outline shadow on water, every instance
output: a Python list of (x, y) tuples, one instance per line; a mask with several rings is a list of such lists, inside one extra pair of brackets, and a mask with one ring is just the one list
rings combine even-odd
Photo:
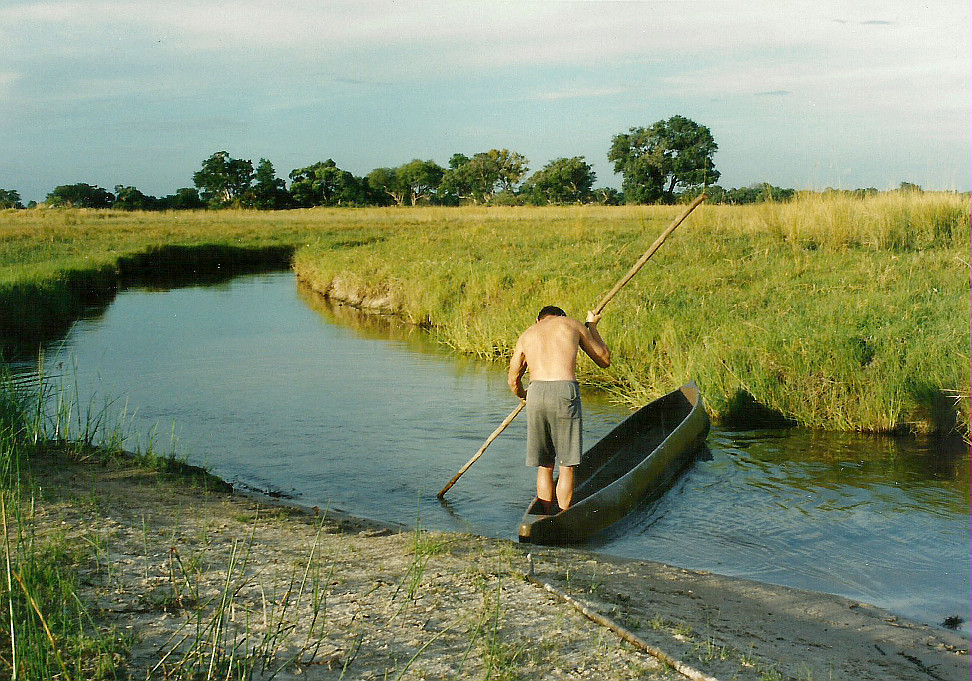
[(298, 281), (295, 289), (297, 298), (308, 308), (316, 313), (327, 323), (353, 330), (360, 338), (371, 341), (382, 341), (403, 343), (413, 352), (447, 357), (457, 372), (482, 370), (482, 362), (470, 357), (456, 355), (448, 351), (442, 344), (436, 343), (425, 328), (405, 321), (396, 315), (379, 311), (367, 310), (336, 302), (322, 296), (311, 288)]
[(908, 389), (915, 401), (925, 413), (918, 415), (926, 417), (928, 421), (934, 425), (936, 431), (944, 433), (952, 432), (959, 426), (959, 416), (957, 395), (943, 390), (939, 387), (926, 382), (917, 381), (908, 387)]
[(725, 428), (735, 430), (772, 429), (782, 429), (795, 427), (797, 423), (780, 412), (757, 401), (753, 395), (747, 391), (740, 389), (729, 399), (722, 415), (720, 425)]
[(142, 253), (120, 257), (115, 266), (104, 266), (98, 269), (60, 272), (52, 281), (43, 282), (29, 281), (8, 286), (0, 294), (0, 357), (14, 362), (36, 358), (39, 347), (63, 338), (78, 319), (100, 317), (113, 302), (118, 292), (130, 287), (142, 287), (158, 291), (188, 286), (215, 285), (244, 274), (278, 271), (289, 268), (293, 253), (293, 247), (279, 246), (253, 249), (227, 245), (200, 245), (196, 246), (159, 246)]
[(119, 287), (141, 287), (157, 290), (166, 290), (188, 286), (203, 286), (223, 283), (241, 275), (280, 271), (289, 268), (293, 255), (293, 248), (288, 246), (278, 246), (259, 248), (243, 248), (234, 246), (209, 244), (197, 246), (177, 246), (167, 245), (152, 248), (145, 252), (120, 258), (117, 267)]

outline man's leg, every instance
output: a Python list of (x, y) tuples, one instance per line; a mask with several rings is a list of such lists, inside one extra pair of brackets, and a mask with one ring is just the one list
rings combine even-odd
[(558, 504), (561, 509), (566, 510), (571, 504), (574, 491), (575, 479), (575, 466), (560, 466), (558, 479), (556, 487), (556, 493)]
[(553, 466), (546, 467), (544, 466), (539, 466), (537, 476), (537, 497), (551, 507), (553, 506), (555, 493), (555, 489), (553, 477)]

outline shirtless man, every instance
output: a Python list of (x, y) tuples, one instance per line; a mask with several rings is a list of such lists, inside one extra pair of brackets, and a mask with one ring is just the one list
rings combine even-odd
[[(537, 495), (551, 514), (570, 506), (574, 490), (574, 468), (580, 463), (582, 447), (582, 427), (581, 404), (575, 372), (579, 347), (599, 366), (606, 369), (610, 363), (610, 352), (596, 329), (602, 315), (588, 312), (586, 324), (567, 316), (563, 310), (554, 306), (546, 306), (540, 311), (537, 322), (522, 333), (515, 346), (508, 374), (508, 383), (514, 394), (526, 400), (528, 420), (526, 464), (537, 467)], [(530, 374), (529, 390), (524, 389), (521, 378), (528, 369)], [(559, 467), (559, 476), (555, 487), (553, 475), (555, 461)]]

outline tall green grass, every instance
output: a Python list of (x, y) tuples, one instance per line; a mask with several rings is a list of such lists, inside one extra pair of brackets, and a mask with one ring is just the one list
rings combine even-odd
[[(4, 365), (0, 365), (0, 526), (3, 532), (3, 541), (0, 592), (4, 624), (0, 629), (0, 676), (15, 679), (117, 679), (119, 675), (123, 638), (115, 632), (103, 630), (93, 620), (78, 595), (77, 568), (86, 558), (84, 549), (58, 535), (38, 535), (34, 516), (37, 491), (30, 481), (28, 460), (51, 442), (51, 417), (46, 405), (48, 395), (43, 384), (18, 382)], [(59, 428), (62, 433), (73, 432), (73, 417), (70, 424)], [(83, 437), (75, 443), (83, 447)]]
[[(614, 363), (606, 373), (583, 363), (582, 380), (601, 386), (632, 406), (654, 398), (691, 377), (699, 381), (710, 408), (727, 421), (746, 417), (754, 403), (789, 421), (816, 428), (888, 432), (943, 432), (969, 420), (969, 201), (956, 195), (888, 195), (867, 199), (808, 195), (789, 203), (739, 207), (706, 205), (697, 210), (607, 308), (601, 332), (612, 347)], [(315, 243), (296, 252), (296, 273), (320, 292), (357, 303), (388, 308), (424, 326), (456, 351), (502, 361), (542, 305), (555, 302), (579, 317), (590, 309), (651, 243), (678, 208), (465, 209), (443, 214), (434, 224), (401, 229), (381, 240), (350, 248)]]

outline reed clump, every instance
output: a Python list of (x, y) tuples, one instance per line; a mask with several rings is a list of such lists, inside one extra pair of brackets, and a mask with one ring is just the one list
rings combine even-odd
[(3, 532), (3, 545), (0, 590), (5, 622), (0, 631), (0, 675), (16, 679), (116, 679), (126, 642), (117, 630), (98, 627), (79, 597), (77, 568), (86, 558), (85, 549), (58, 533), (38, 534), (35, 519), (36, 489), (31, 485), (28, 461), (33, 454), (50, 443), (50, 417), (45, 402), (45, 391), (15, 380), (5, 365), (0, 364), (0, 526)]

